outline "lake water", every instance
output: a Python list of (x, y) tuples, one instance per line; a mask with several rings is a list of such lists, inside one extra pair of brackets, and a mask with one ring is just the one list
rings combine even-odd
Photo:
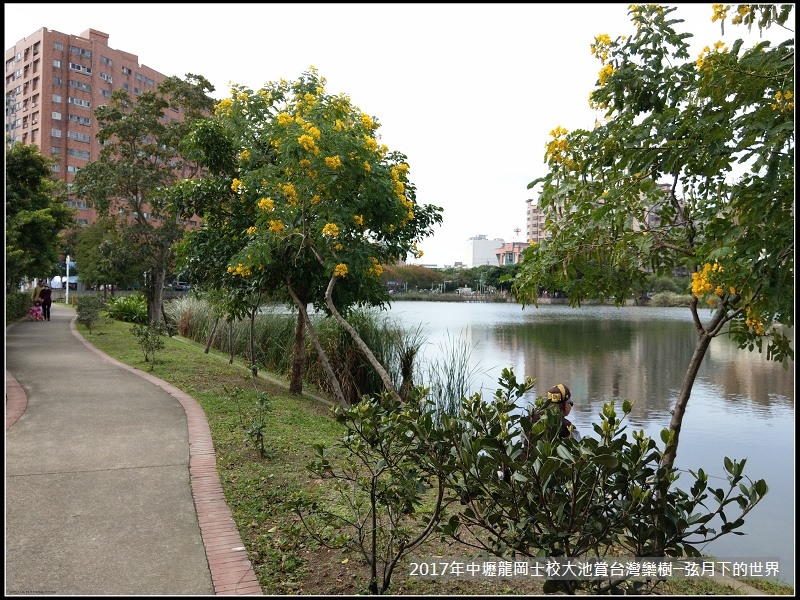
[[(669, 426), (670, 415), (695, 346), (696, 337), (689, 308), (672, 308), (544, 305), (522, 309), (521, 305), (472, 302), (395, 302), (388, 312), (408, 329), (422, 325), (426, 342), (421, 353), (424, 361), (452, 355), (454, 344), (467, 349), (474, 372), (474, 390), (493, 397), (502, 368), (512, 367), (519, 381), (528, 376), (537, 379), (534, 397), (559, 382), (569, 385), (575, 404), (570, 418), (583, 435), (595, 435), (592, 428), (605, 401), (628, 399), (635, 403), (628, 421), (629, 429), (642, 429), (660, 444), (660, 430)], [(760, 562), (769, 559), (781, 561), (779, 579), (794, 585), (795, 422), (793, 362), (787, 370), (758, 353), (739, 349), (724, 337), (714, 338), (701, 366), (684, 418), (676, 465), (681, 470), (705, 469), (714, 488), (726, 485), (723, 458), (747, 459), (744, 474), (752, 479), (765, 479), (770, 489), (762, 502), (745, 518), (744, 536), (727, 535), (699, 549), (722, 559)], [(703, 310), (700, 317), (712, 314)]]

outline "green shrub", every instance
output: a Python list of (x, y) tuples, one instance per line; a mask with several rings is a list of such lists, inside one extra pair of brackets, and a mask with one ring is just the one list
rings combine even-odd
[(101, 319), (101, 311), (104, 307), (105, 303), (102, 297), (97, 295), (86, 295), (79, 298), (76, 305), (77, 318), (77, 322), (86, 326), (90, 334), (93, 327)]
[(13, 321), (26, 316), (31, 304), (31, 292), (14, 292), (6, 295), (6, 325)]
[(147, 304), (146, 299), (143, 294), (138, 292), (133, 294), (125, 296), (119, 296), (111, 299), (108, 304), (107, 313), (112, 319), (130, 323), (147, 323), (148, 318), (147, 311)]

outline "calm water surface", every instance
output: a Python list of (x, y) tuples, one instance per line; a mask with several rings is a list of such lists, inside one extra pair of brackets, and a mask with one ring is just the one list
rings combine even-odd
[[(453, 347), (466, 348), (473, 370), (473, 390), (493, 396), (502, 368), (512, 368), (520, 381), (527, 375), (536, 379), (535, 397), (557, 383), (567, 383), (576, 402), (570, 418), (583, 435), (595, 436), (592, 428), (605, 401), (629, 399), (635, 404), (628, 421), (629, 429), (641, 429), (658, 441), (661, 429), (669, 426), (670, 415), (695, 346), (696, 337), (688, 308), (670, 308), (589, 306), (577, 309), (561, 305), (543, 305), (538, 308), (494, 303), (395, 302), (388, 312), (408, 329), (422, 325), (426, 342), (421, 352), (425, 361), (453, 355)], [(780, 559), (780, 580), (794, 584), (794, 364), (788, 370), (756, 353), (740, 350), (725, 338), (714, 338), (695, 382), (684, 420), (676, 464), (681, 470), (705, 469), (714, 488), (724, 484), (723, 458), (747, 459), (744, 475), (754, 479), (765, 479), (770, 489), (764, 500), (745, 519), (744, 536), (727, 535), (701, 549), (717, 557), (743, 560)], [(692, 480), (687, 472), (684, 479), (688, 487)]]

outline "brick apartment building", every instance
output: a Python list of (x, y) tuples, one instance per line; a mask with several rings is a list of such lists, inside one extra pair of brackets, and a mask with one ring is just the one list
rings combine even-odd
[[(99, 158), (100, 144), (96, 138), (99, 126), (94, 116), (94, 109), (107, 102), (113, 91), (124, 88), (133, 98), (145, 91), (154, 91), (167, 76), (139, 63), (137, 55), (108, 47), (109, 35), (90, 28), (80, 35), (72, 35), (42, 28), (19, 41), (5, 52), (6, 135), (13, 143), (36, 144), (44, 156), (54, 159), (53, 174), (70, 186), (78, 169)], [(76, 220), (80, 226), (94, 222), (96, 213), (81, 200), (71, 200), (70, 205), (77, 209)], [(164, 119), (182, 119), (182, 114), (176, 109), (170, 109), (176, 114), (164, 114)], [(187, 227), (195, 226), (197, 222), (189, 222)]]

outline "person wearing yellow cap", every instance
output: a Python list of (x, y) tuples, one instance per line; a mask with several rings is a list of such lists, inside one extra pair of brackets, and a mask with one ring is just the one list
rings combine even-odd
[(562, 416), (562, 425), (559, 433), (559, 437), (565, 438), (570, 436), (577, 441), (581, 440), (581, 435), (577, 429), (567, 418), (570, 413), (574, 403), (571, 397), (571, 390), (564, 384), (558, 384), (548, 389), (547, 394), (548, 406), (558, 407)]

